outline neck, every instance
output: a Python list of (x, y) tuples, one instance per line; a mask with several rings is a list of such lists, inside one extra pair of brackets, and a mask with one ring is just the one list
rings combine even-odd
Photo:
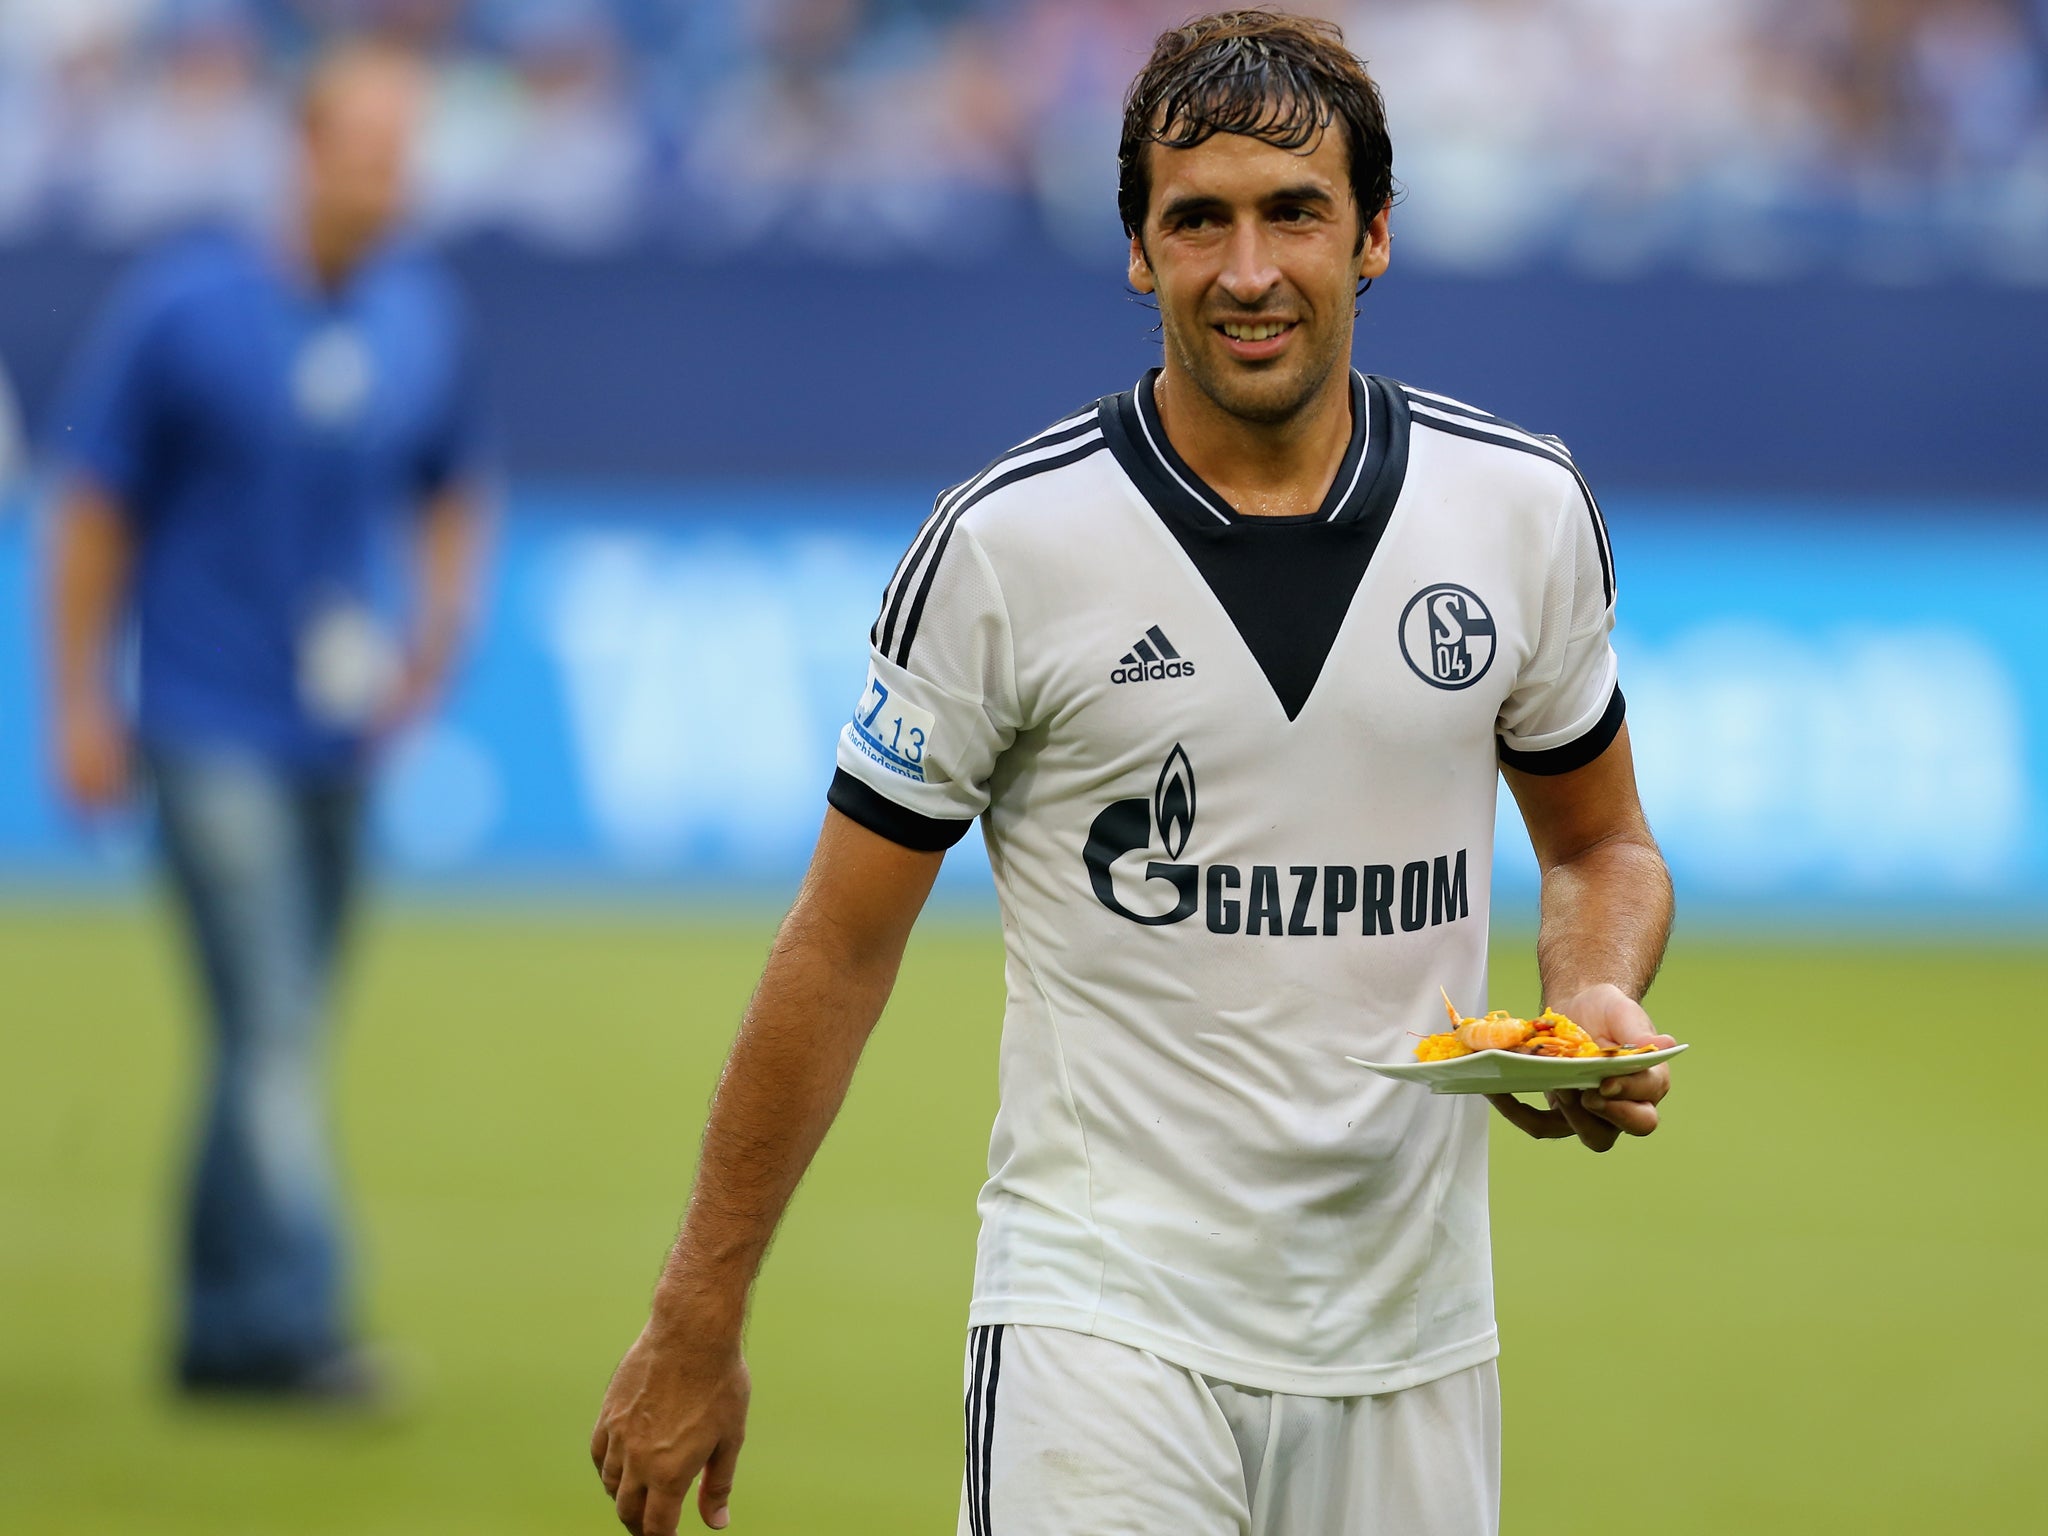
[(318, 284), (325, 290), (334, 291), (344, 286), (363, 258), (367, 246), (357, 232), (333, 220), (323, 218), (317, 209), (309, 209), (303, 221), (304, 237), (303, 250), (306, 262)]
[(1277, 422), (1248, 421), (1223, 409), (1174, 366), (1170, 356), (1154, 387), (1154, 397), (1169, 441), (1189, 466), (1244, 516), (1299, 516), (1313, 514), (1321, 505), (1344, 458), (1352, 432), (1349, 367), (1335, 369), (1309, 402), (1289, 417)]

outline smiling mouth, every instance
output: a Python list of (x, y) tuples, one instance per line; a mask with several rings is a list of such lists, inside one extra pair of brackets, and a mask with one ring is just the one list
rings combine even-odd
[(1241, 342), (1254, 343), (1273, 339), (1293, 329), (1296, 322), (1263, 321), (1259, 322), (1222, 322), (1215, 327), (1229, 339)]

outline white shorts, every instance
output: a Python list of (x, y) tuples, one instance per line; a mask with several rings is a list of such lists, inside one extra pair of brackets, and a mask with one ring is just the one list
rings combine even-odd
[(1169, 1363), (1140, 1349), (1061, 1329), (1002, 1324), (970, 1330), (966, 1367), (966, 1463), (958, 1536), (1494, 1536), (1498, 1529), (1500, 1444), (1499, 1380), (1492, 1360), (1401, 1392), (1348, 1398), (1292, 1396), (1237, 1387)]

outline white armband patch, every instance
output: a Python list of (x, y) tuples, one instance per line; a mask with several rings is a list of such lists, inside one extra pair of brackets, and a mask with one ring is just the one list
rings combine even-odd
[(934, 731), (933, 714), (896, 695), (870, 669), (865, 689), (850, 722), (851, 737), (862, 752), (881, 766), (912, 780), (927, 782), (926, 764)]

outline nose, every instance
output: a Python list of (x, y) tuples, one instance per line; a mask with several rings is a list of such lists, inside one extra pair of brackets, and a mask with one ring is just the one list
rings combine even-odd
[(1219, 284), (1234, 302), (1249, 307), (1255, 306), (1274, 290), (1279, 281), (1279, 272), (1273, 262), (1262, 220), (1248, 219), (1239, 221), (1233, 230)]

